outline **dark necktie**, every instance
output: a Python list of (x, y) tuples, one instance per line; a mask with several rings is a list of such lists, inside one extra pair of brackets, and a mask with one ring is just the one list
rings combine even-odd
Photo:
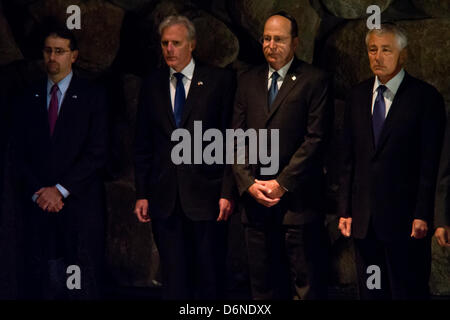
[(375, 142), (375, 147), (377, 147), (379, 139), (380, 134), (382, 130), (383, 124), (385, 120), (386, 114), (386, 107), (384, 98), (383, 94), (386, 90), (386, 86), (382, 85), (380, 85), (377, 89), (377, 96), (375, 100), (373, 111), (372, 119), (373, 123), (373, 130)]
[(185, 95), (185, 91), (182, 79), (183, 79), (183, 74), (181, 73), (174, 73), (174, 77), (175, 76), (177, 80), (175, 96), (174, 103), (174, 113), (176, 125), (178, 127), (180, 127), (181, 123), (183, 110), (185, 102), (186, 97)]
[(276, 72), (274, 72), (271, 77), (272, 79), (271, 85), (269, 89), (268, 96), (268, 103), (269, 109), (270, 111), (270, 107), (275, 99), (278, 92), (278, 89), (277, 80), (279, 76), (280, 75)]
[(59, 89), (57, 85), (58, 84), (54, 84), (51, 89), (51, 98), (48, 111), (48, 118), (50, 130), (50, 134), (52, 137), (54, 130), (55, 126), (58, 115), (58, 101), (57, 92)]

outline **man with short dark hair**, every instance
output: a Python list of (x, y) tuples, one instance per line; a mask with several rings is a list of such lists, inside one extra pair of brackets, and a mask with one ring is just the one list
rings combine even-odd
[(221, 221), (226, 221), (233, 211), (232, 191), (233, 187), (233, 177), (223, 164), (193, 163), (192, 158), (202, 158), (203, 150), (201, 145), (200, 153), (194, 155), (195, 149), (189, 150), (191, 155), (190, 163), (176, 164), (172, 156), (173, 149), (177, 144), (172, 137), (177, 129), (189, 134), (194, 145), (194, 121), (199, 121), (203, 130), (220, 129), (224, 138), (231, 114), (234, 91), (234, 78), (232, 72), (219, 68), (204, 65), (191, 57), (196, 43), (193, 23), (183, 16), (168, 16), (160, 25), (161, 47), (166, 66), (153, 72), (142, 86), (137, 118), (137, 124), (135, 148), (135, 163), (136, 203), (134, 212), (141, 223), (152, 221), (152, 229), (161, 259), (161, 269), (163, 277), (163, 299), (214, 299), (223, 297), (223, 289), (220, 285), (225, 276), (223, 266), (225, 261), (218, 258), (224, 254), (220, 244), (225, 240), (218, 237), (223, 236)]
[(375, 77), (362, 82), (352, 89), (347, 101), (343, 141), (339, 214), (340, 214), (339, 228), (344, 236), (353, 236), (355, 241), (357, 269), (361, 299), (426, 299), (428, 295), (428, 283), (431, 265), (430, 227), (434, 205), (435, 188), (445, 119), (444, 100), (434, 87), (409, 75), (403, 68), (406, 57), (407, 40), (403, 30), (392, 24), (383, 24), (380, 29), (369, 30), (366, 37), (367, 50), (371, 69)]
[[(72, 72), (72, 65), (78, 57), (76, 40), (72, 33), (65, 28), (56, 28), (46, 32), (43, 48), (43, 54), (47, 77), (30, 88), (14, 103), (15, 121), (15, 132), (13, 140), (13, 146), (21, 187), (20, 197), (23, 202), (24, 239), (26, 250), (24, 255), (25, 265), (24, 297), (36, 299), (75, 299), (98, 298), (100, 294), (100, 281), (103, 252), (104, 187), (101, 177), (101, 171), (106, 159), (107, 124), (105, 96), (102, 90), (80, 78)], [(67, 278), (78, 272), (78, 276)]]
[[(265, 175), (261, 173), (262, 163), (233, 164), (233, 169), (244, 210), (242, 218), (245, 228), (252, 295), (253, 299), (325, 299), (327, 295), (327, 244), (324, 226), (324, 189), (323, 158), (324, 146), (331, 128), (332, 106), (329, 77), (325, 73), (295, 57), (295, 51), (298, 45), (297, 24), (294, 18), (285, 12), (279, 12), (266, 19), (262, 41), (262, 47), (267, 63), (252, 69), (240, 77), (235, 101), (232, 125), (234, 129), (256, 129), (259, 136), (260, 129), (279, 130), (279, 140), (276, 151), (279, 158), (279, 168), (275, 174)], [(268, 144), (274, 144), (278, 142), (270, 140)]]

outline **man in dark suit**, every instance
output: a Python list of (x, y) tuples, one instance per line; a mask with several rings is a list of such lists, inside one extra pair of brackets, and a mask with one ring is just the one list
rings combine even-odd
[(103, 237), (104, 195), (101, 171), (106, 159), (106, 107), (103, 93), (94, 86), (81, 79), (72, 72), (72, 66), (78, 55), (76, 40), (71, 32), (65, 28), (54, 28), (45, 35), (43, 51), (47, 77), (33, 86), (22, 95), (14, 105), (15, 123), (14, 151), (21, 186), (20, 199), (24, 206), (23, 210), (25, 251), (25, 277), (23, 282), (25, 298), (63, 299), (98, 298), (100, 293), (100, 271), (103, 255)]
[[(234, 92), (233, 74), (226, 70), (204, 65), (192, 58), (192, 52), (195, 47), (195, 28), (187, 18), (182, 16), (169, 16), (159, 26), (162, 51), (167, 66), (152, 73), (142, 87), (137, 119), (135, 150), (136, 207), (134, 212), (142, 223), (152, 221), (152, 228), (160, 255), (163, 280), (163, 299), (213, 299), (221, 296), (219, 279), (226, 276), (219, 271), (224, 262), (219, 262), (218, 256), (222, 255), (219, 243), (224, 240), (218, 238), (222, 223), (218, 222), (227, 220), (232, 211), (232, 200), (233, 178), (230, 170), (226, 170), (223, 164), (206, 164), (201, 161), (178, 163), (173, 157), (173, 150), (177, 143), (173, 137), (176, 132), (187, 132), (195, 145), (194, 121), (201, 121), (202, 130), (215, 128), (224, 133), (230, 119)], [(194, 148), (188, 152), (195, 158), (202, 157), (202, 147), (199, 152)]]
[[(262, 45), (267, 64), (251, 69), (239, 78), (232, 123), (234, 129), (256, 129), (261, 140), (260, 129), (278, 130), (279, 141), (268, 140), (268, 145), (276, 145), (275, 152), (270, 156), (279, 158), (279, 168), (272, 175), (263, 175), (261, 162), (251, 163), (246, 152), (247, 161), (243, 164), (235, 163), (233, 169), (244, 210), (242, 217), (245, 229), (252, 295), (253, 299), (326, 299), (327, 287), (327, 245), (324, 227), (324, 190), (323, 157), (324, 145), (330, 131), (332, 112), (329, 78), (321, 71), (295, 57), (295, 50), (298, 44), (297, 24), (294, 18), (285, 12), (279, 12), (269, 17), (265, 23)], [(251, 148), (248, 142), (245, 147)]]
[(439, 245), (442, 247), (450, 247), (450, 130), (449, 115), (447, 112), (447, 122), (444, 140), (442, 147), (440, 166), (437, 183), (435, 206), (434, 225), (436, 227), (435, 236)]
[(374, 29), (367, 32), (366, 41), (371, 70), (376, 76), (361, 83), (351, 90), (347, 103), (342, 156), (342, 175), (339, 212), (340, 216), (339, 228), (344, 236), (354, 236), (360, 295), (362, 299), (426, 299), (428, 295), (428, 284), (431, 260), (430, 235), (428, 231), (433, 213), (435, 188), (445, 117), (443, 98), (434, 87), (413, 77), (404, 71), (403, 66), (406, 56), (407, 36), (394, 24), (383, 24), (380, 30)]

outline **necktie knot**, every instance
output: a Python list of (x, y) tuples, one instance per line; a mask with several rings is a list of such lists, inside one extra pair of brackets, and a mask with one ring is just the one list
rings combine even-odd
[(378, 143), (385, 119), (386, 115), (386, 108), (385, 101), (383, 95), (384, 91), (388, 88), (387, 87), (383, 85), (379, 85), (377, 89), (377, 96), (374, 103), (372, 119), (373, 123), (373, 129), (375, 146), (377, 147)]
[(274, 101), (278, 91), (277, 78), (278, 80), (279, 75), (277, 72), (273, 72), (271, 76), (272, 79), (268, 94), (268, 102), (269, 110), (270, 112), (270, 107)]
[(272, 76), (272, 80), (275, 81), (277, 81), (278, 77), (279, 79), (279, 74), (277, 72), (273, 72)]
[(49, 105), (48, 114), (48, 118), (50, 130), (50, 135), (53, 135), (54, 130), (56, 122), (58, 115), (58, 97), (57, 92), (59, 89), (57, 84), (54, 84), (51, 89), (51, 97)]
[(56, 84), (54, 84), (51, 89), (51, 94), (52, 94), (56, 93), (59, 89), (58, 85)]
[(184, 75), (181, 73), (178, 72), (173, 74), (177, 80), (177, 82), (183, 79)]
[(377, 92), (380, 94), (384, 94), (385, 90), (386, 92), (387, 87), (384, 85), (379, 85), (377, 89)]
[(173, 75), (175, 76), (177, 80), (175, 93), (174, 106), (174, 110), (175, 122), (177, 127), (180, 127), (182, 119), (183, 110), (185, 102), (186, 95), (185, 94), (185, 89), (182, 80), (184, 76), (182, 73), (174, 73)]

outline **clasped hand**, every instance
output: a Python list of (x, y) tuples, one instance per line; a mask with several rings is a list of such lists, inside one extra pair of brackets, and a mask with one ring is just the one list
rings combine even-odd
[(266, 181), (255, 179), (255, 183), (249, 187), (248, 191), (253, 198), (259, 203), (267, 207), (271, 207), (277, 204), (286, 191), (283, 187), (282, 188), (275, 179)]
[(39, 196), (36, 201), (37, 205), (44, 211), (53, 212), (58, 212), (62, 209), (64, 205), (63, 198), (56, 186), (46, 187), (39, 189), (35, 194)]

